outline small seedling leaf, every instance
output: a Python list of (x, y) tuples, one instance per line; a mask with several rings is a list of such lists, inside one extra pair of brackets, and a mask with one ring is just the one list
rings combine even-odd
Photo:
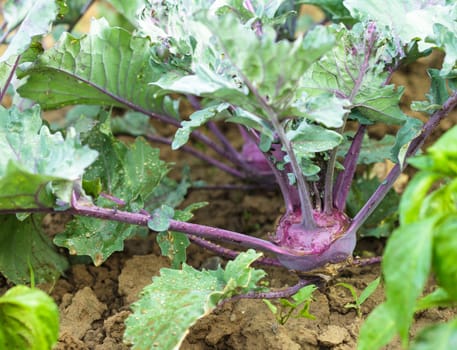
[(360, 305), (364, 303), (374, 292), (377, 288), (382, 278), (378, 277), (367, 285), (367, 286), (361, 293), (358, 299), (358, 300), (357, 304)]

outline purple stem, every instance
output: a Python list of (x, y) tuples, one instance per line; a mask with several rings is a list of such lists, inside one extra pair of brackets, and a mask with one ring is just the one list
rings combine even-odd
[[(169, 230), (197, 236), (202, 238), (222, 241), (278, 254), (290, 256), (298, 256), (288, 249), (280, 247), (271, 242), (239, 233), (223, 229), (208, 226), (173, 220), (169, 220)], [(148, 222), (152, 217), (148, 214), (143, 212), (135, 213), (120, 210), (97, 207), (92, 204), (86, 205), (80, 204), (75, 193), (73, 193), (71, 202), (72, 208), (62, 211), (75, 215), (86, 216), (100, 219), (116, 221), (142, 226), (148, 226)], [(33, 212), (49, 212), (49, 208), (32, 209)], [(0, 210), (0, 213), (6, 213), (11, 212), (10, 210)], [(15, 210), (16, 213), (22, 210)]]
[(9, 86), (16, 70), (18, 65), (21, 58), (21, 55), (19, 55), (16, 60), (11, 70), (5, 83), (5, 84), (1, 90), (0, 95), (0, 103), (2, 102), (7, 90), (8, 90), (8, 86)]
[(343, 165), (344, 169), (338, 176), (334, 188), (334, 205), (339, 211), (344, 212), (347, 198), (355, 172), (357, 167), (357, 163), (359, 156), (363, 139), (366, 129), (366, 125), (360, 125), (355, 135), (351, 145), (345, 157)]
[[(205, 161), (210, 164), (215, 166), (220, 169), (236, 177), (244, 179), (246, 176), (236, 169), (224, 163), (219, 161), (214, 158), (199, 151), (193, 147), (189, 145), (183, 145), (180, 149), (194, 156), (195, 157)], [(173, 140), (160, 136), (146, 134), (148, 135), (142, 135), (151, 142), (156, 142), (171, 145)]]
[[(193, 235), (188, 235), (189, 240), (198, 245), (208, 250), (215, 252), (219, 256), (227, 258), (232, 259), (236, 258), (240, 253), (240, 252), (220, 246), (214, 243), (201, 238), (197, 237)], [(260, 264), (279, 267), (284, 267), (277, 259), (265, 257), (261, 257), (255, 260), (254, 264)]]
[[(381, 183), (369, 199), (353, 219), (347, 233), (356, 232), (369, 216), (376, 208), (383, 199), (401, 173), (406, 164), (404, 164), (402, 168), (398, 162), (391, 170), (384, 181)], [(406, 153), (405, 159), (417, 153), (417, 152), (423, 144), (425, 140), (438, 125), (441, 120), (457, 106), (457, 91), (454, 92), (443, 105), (441, 109), (433, 113), (432, 115), (422, 128), (421, 134), (414, 139), (410, 144)]]
[[(364, 59), (361, 65), (358, 76), (354, 81), (354, 85), (348, 98), (352, 103), (361, 87), (367, 71), (369, 67), (369, 62), (376, 38), (376, 26), (374, 22), (372, 22), (368, 25), (365, 38), (366, 40), (364, 50)], [(334, 195), (338, 195), (338, 191), (333, 190), (333, 180), (336, 157), (338, 147), (333, 149), (330, 155), (330, 159), (327, 163), (324, 193), (324, 210), (329, 213), (333, 207), (335, 200)], [(344, 124), (346, 124), (347, 114), (344, 119)], [(344, 128), (344, 125), (340, 130), (341, 132)], [(351, 74), (351, 78), (354, 79), (352, 76)]]
[[(217, 137), (217, 139), (220, 141), (227, 152), (227, 158), (235, 164), (238, 165), (242, 165), (239, 161), (239, 154), (224, 134), (222, 133), (214, 122), (211, 121), (207, 123), (209, 130)], [(186, 96), (189, 102), (195, 110), (201, 110), (202, 108), (199, 99), (195, 96), (190, 94)]]
[(221, 306), (227, 302), (231, 302), (236, 301), (242, 299), (271, 299), (286, 298), (290, 297), (295, 294), (301, 289), (306, 286), (312, 284), (318, 280), (299, 280), (299, 282), (293, 286), (279, 290), (266, 292), (249, 292), (245, 294), (236, 295), (231, 298), (223, 300), (218, 306)]
[(121, 199), (108, 194), (103, 192), (102, 192), (99, 194), (101, 198), (102, 197), (107, 199), (121, 206), (125, 206), (126, 204), (126, 202)]

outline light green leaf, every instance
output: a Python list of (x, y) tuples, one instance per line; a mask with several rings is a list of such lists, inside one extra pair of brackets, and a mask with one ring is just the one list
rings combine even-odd
[[(434, 24), (441, 24), (450, 28), (455, 28), (456, 5), (445, 5), (441, 2), (432, 2), (425, 0), (388, 0), (382, 3), (382, 4), (375, 0), (344, 0), (345, 7), (348, 8), (352, 16), (364, 20), (372, 20), (376, 22), (378, 27), (391, 37), (400, 41), (400, 45), (404, 45), (414, 40), (419, 40), (418, 44), (421, 51), (434, 46), (424, 39), (434, 36)], [(390, 11), (384, 11), (387, 7)]]
[(38, 350), (51, 349), (57, 342), (59, 331), (59, 313), (58, 308), (53, 299), (41, 290), (24, 286), (17, 286), (8, 290), (4, 295), (0, 297), (0, 322), (2, 326), (0, 329), (0, 348), (5, 349), (19, 349)]
[(14, 108), (8, 110), (0, 107), (0, 149), (2, 149), (2, 157), (0, 157), (0, 205), (1, 209), (32, 208), (43, 206), (51, 207), (55, 205), (55, 197), (68, 203), (70, 199), (69, 191), (75, 182), (79, 181), (85, 170), (97, 158), (97, 152), (86, 146), (81, 145), (73, 129), (68, 130), (65, 140), (61, 133), (51, 134), (48, 128), (42, 125), (39, 106), (32, 109), (21, 112)]
[(452, 298), (446, 290), (442, 288), (437, 288), (436, 290), (418, 300), (416, 307), (416, 311), (420, 311), (428, 309), (434, 307), (451, 307), (457, 304), (455, 298)]
[(427, 350), (431, 349), (438, 350), (444, 350), (453, 349), (457, 347), (457, 318), (446, 323), (438, 324), (430, 326), (421, 331), (415, 339), (410, 349), (413, 350)]
[(125, 133), (135, 136), (153, 135), (157, 133), (154, 128), (150, 122), (150, 118), (146, 115), (138, 112), (134, 112), (130, 111), (121, 117), (111, 118), (111, 125), (112, 131), (114, 135)]
[(148, 84), (151, 80), (156, 80), (162, 75), (163, 71), (156, 63), (150, 62), (150, 43), (147, 38), (137, 37), (120, 28), (110, 28), (105, 19), (92, 21), (90, 33), (80, 38), (73, 37), (70, 33), (64, 34), (57, 44), (37, 58), (34, 62), (23, 64), (23, 70), (17, 74), (22, 78), (28, 77), (27, 82), (18, 89), (21, 95), (35, 100), (45, 109), (59, 108), (66, 105), (81, 104), (96, 104), (129, 107), (135, 106), (148, 111), (155, 111), (160, 112), (162, 108), (162, 100), (154, 97), (158, 88)]
[(318, 125), (309, 124), (305, 121), (302, 121), (295, 130), (291, 128), (287, 131), (286, 136), (292, 143), (295, 153), (300, 154), (310, 154), (330, 150), (340, 144), (343, 138), (339, 133), (322, 127)]
[(148, 227), (152, 230), (157, 232), (161, 232), (165, 231), (169, 228), (170, 222), (174, 215), (174, 209), (166, 205), (162, 205), (161, 207), (154, 210), (151, 214), (151, 218), (148, 222)]
[(385, 345), (389, 343), (396, 333), (395, 320), (389, 309), (385, 303), (381, 304), (372, 311), (361, 327), (358, 340), (357, 350), (375, 350), (380, 349)]
[(393, 162), (398, 163), (403, 167), (405, 161), (406, 153), (411, 141), (419, 135), (421, 131), (423, 123), (419, 119), (413, 118), (408, 118), (405, 123), (398, 131), (396, 137), (395, 143), (392, 148), (390, 154), (390, 158)]
[(435, 218), (428, 218), (423, 220), (400, 226), (392, 235), (389, 239), (384, 253), (382, 265), (385, 284), (385, 291), (390, 312), (396, 323), (396, 328), (402, 340), (403, 345), (406, 345), (408, 341), (408, 332), (413, 319), (417, 298), (421, 295), (431, 269), (432, 259), (432, 246), (435, 222)]
[(7, 24), (7, 28), (11, 30), (21, 22), (20, 26), (8, 46), (6, 50), (0, 58), (0, 63), (3, 63), (13, 56), (17, 57), (27, 49), (31, 43), (34, 36), (42, 35), (48, 32), (51, 23), (55, 18), (57, 14), (57, 8), (55, 1), (41, 0), (30, 1), (25, 0), (21, 1), (8, 1), (5, 5), (5, 19)]
[(315, 96), (309, 95), (304, 91), (297, 94), (297, 99), (292, 104), (290, 110), (286, 113), (292, 113), (293, 115), (305, 117), (307, 119), (323, 125), (330, 128), (337, 128), (343, 126), (343, 118), (349, 112), (346, 108), (350, 104), (348, 100), (339, 98), (331, 94), (326, 93)]
[(393, 85), (383, 86), (384, 87), (379, 86), (375, 88), (367, 89), (362, 90), (354, 99), (354, 104), (357, 108), (358, 112), (364, 117), (374, 122), (381, 122), (389, 124), (404, 124), (408, 118), (401, 110), (399, 106), (401, 96), (403, 93), (404, 88), (397, 88)]
[(37, 283), (56, 281), (68, 266), (66, 259), (58, 253), (48, 237), (41, 227), (43, 216), (39, 215), (31, 215), (21, 222), (13, 215), (1, 215), (0, 220), (0, 272), (9, 280), (16, 284), (28, 283), (32, 273)]
[(117, 11), (131, 22), (135, 27), (138, 22), (138, 18), (145, 4), (145, 0), (135, 0), (131, 1), (115, 0), (107, 0)]
[(197, 111), (191, 114), (190, 120), (181, 122), (181, 128), (176, 131), (173, 141), (172, 145), (172, 149), (175, 150), (183, 146), (187, 142), (192, 131), (199, 127), (203, 125), (210, 120), (217, 117), (219, 113), (220, 113), (227, 109), (230, 105), (227, 103), (223, 103), (218, 105), (205, 108)]
[[(132, 349), (148, 349), (156, 347), (165, 350), (178, 349), (192, 325), (199, 319), (208, 314), (216, 307), (217, 303), (223, 299), (239, 293), (248, 290), (259, 289), (254, 285), (259, 281), (255, 279), (264, 274), (262, 270), (254, 270), (248, 266), (259, 257), (253, 250), (239, 255), (228, 269), (224, 271), (220, 268), (215, 271), (199, 271), (183, 263), (182, 270), (167, 269), (163, 268), (159, 277), (154, 277), (152, 284), (144, 288), (140, 300), (132, 305), (134, 313), (127, 318), (124, 340), (132, 344)], [(145, 332), (149, 335), (144, 337)]]
[(434, 245), (433, 266), (439, 285), (448, 292), (449, 296), (455, 300), (457, 300), (457, 266), (456, 262), (457, 250), (457, 211), (454, 204), (454, 215), (448, 215), (445, 220), (438, 225), (435, 229)]
[(426, 171), (418, 172), (409, 183), (405, 191), (402, 196), (399, 209), (400, 213), (400, 224), (403, 225), (414, 223), (422, 219), (422, 205), (432, 185), (440, 178), (439, 174)]
[(157, 242), (161, 250), (161, 254), (168, 257), (171, 262), (171, 268), (176, 269), (180, 268), (181, 264), (186, 261), (186, 248), (191, 244), (188, 238), (185, 234), (178, 232), (165, 231), (157, 233)]
[(380, 277), (378, 277), (367, 285), (367, 286), (361, 293), (358, 299), (358, 302), (356, 302), (360, 305), (364, 303), (368, 297), (370, 297), (374, 292), (377, 288), (381, 280)]

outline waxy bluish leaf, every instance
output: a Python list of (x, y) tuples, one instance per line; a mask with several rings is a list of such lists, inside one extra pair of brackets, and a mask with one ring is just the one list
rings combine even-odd
[[(155, 347), (162, 349), (178, 349), (192, 325), (199, 319), (211, 312), (222, 299), (251, 290), (258, 289), (257, 284), (265, 274), (262, 270), (255, 270), (249, 266), (261, 255), (251, 250), (245, 253), (241, 253), (234, 261), (230, 262), (225, 271), (220, 268), (214, 271), (199, 271), (183, 263), (182, 270), (177, 270), (165, 268), (161, 269), (160, 276), (153, 278), (153, 283), (143, 289), (140, 300), (132, 305), (134, 312), (126, 321), (125, 341), (133, 344), (132, 349), (147, 349)], [(143, 336), (147, 331), (148, 337)]]
[(181, 128), (176, 131), (173, 141), (172, 145), (172, 149), (176, 150), (185, 144), (188, 140), (192, 131), (197, 128), (204, 124), (209, 120), (215, 118), (220, 113), (227, 109), (230, 105), (227, 103), (223, 103), (218, 105), (205, 108), (197, 111), (191, 114), (190, 120), (181, 122)]
[(40, 283), (47, 282), (55, 282), (65, 270), (68, 266), (66, 259), (57, 252), (51, 241), (41, 227), (43, 215), (33, 215), (28, 217), (24, 220), (20, 221), (13, 215), (0, 215), (0, 271), (7, 279), (16, 284), (29, 283), (31, 274), (33, 274), (36, 282)]
[(19, 25), (18, 29), (6, 50), (0, 58), (0, 62), (4, 62), (13, 56), (17, 57), (27, 49), (31, 43), (34, 36), (42, 35), (48, 32), (51, 22), (55, 19), (58, 10), (55, 1), (41, 0), (23, 0), (19, 1), (7, 1), (5, 5), (5, 10), (4, 14), (7, 25), (6, 29), (10, 31)]
[(0, 157), (0, 209), (6, 209), (48, 207), (55, 206), (55, 198), (68, 203), (70, 199), (70, 191), (74, 183), (79, 181), (87, 167), (95, 161), (98, 153), (86, 146), (81, 145), (74, 130), (69, 130), (65, 138), (59, 133), (51, 134), (48, 128), (42, 125), (38, 106), (32, 109), (21, 112), (14, 108), (8, 110), (0, 107), (0, 149), (2, 149), (2, 157)]
[[(85, 180), (89, 181), (100, 180), (102, 187), (102, 191), (123, 201), (126, 205), (122, 206), (101, 196), (95, 202), (98, 206), (116, 209), (120, 207), (124, 210), (137, 211), (143, 209), (145, 200), (152, 195), (157, 186), (168, 171), (166, 164), (159, 159), (159, 153), (157, 149), (152, 149), (143, 139), (138, 139), (128, 147), (113, 137), (109, 128), (109, 120), (98, 125), (87, 139), (92, 148), (100, 150), (100, 156), (97, 160), (88, 170), (85, 175)], [(54, 239), (54, 243), (69, 249), (71, 254), (89, 255), (97, 266), (104, 262), (113, 252), (123, 250), (123, 241), (136, 233), (136, 228), (132, 225), (112, 221), (83, 217), (78, 217), (67, 226), (65, 233), (58, 234)]]
[(162, 99), (157, 99), (154, 95), (159, 89), (147, 83), (158, 78), (163, 74), (163, 69), (158, 65), (149, 62), (151, 42), (146, 38), (132, 36), (129, 32), (119, 28), (111, 28), (104, 19), (92, 21), (90, 33), (80, 38), (73, 37), (70, 33), (64, 34), (56, 45), (37, 58), (35, 61), (23, 66), (20, 77), (28, 76), (27, 82), (18, 90), (22, 96), (34, 99), (44, 108), (54, 108), (76, 104), (90, 104), (111, 105), (123, 107), (135, 106), (146, 111), (162, 111)]
[(59, 333), (59, 310), (53, 299), (44, 292), (38, 289), (24, 286), (17, 286), (8, 290), (4, 295), (0, 297), (0, 322), (2, 326), (0, 329), (0, 348), (5, 349), (22, 349), (37, 350), (50, 349), (56, 344)]
[[(434, 28), (435, 24), (440, 24), (449, 28), (456, 28), (455, 20), (457, 12), (456, 4), (446, 5), (444, 1), (437, 1), (421, 0), (417, 1), (411, 0), (386, 0), (380, 9), (380, 3), (375, 0), (343, 0), (344, 5), (351, 13), (355, 17), (364, 20), (371, 20), (376, 22), (378, 27), (391, 37), (399, 41), (399, 45), (404, 45), (414, 40), (418, 40), (419, 49), (422, 51), (433, 46), (428, 40), (434, 36)], [(390, 11), (384, 11), (386, 7)]]

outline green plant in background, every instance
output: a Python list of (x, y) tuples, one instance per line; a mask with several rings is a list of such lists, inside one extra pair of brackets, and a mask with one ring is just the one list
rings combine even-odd
[(44, 292), (36, 288), (31, 288), (22, 285), (18, 285), (8, 290), (5, 294), (0, 297), (0, 349), (46, 350), (51, 349), (56, 344), (59, 333), (59, 310), (53, 299)]
[[(400, 202), (400, 226), (389, 239), (383, 256), (382, 269), (387, 300), (371, 313), (361, 329), (358, 350), (379, 349), (390, 341), (395, 334), (399, 334), (404, 346), (409, 346), (409, 331), (416, 311), (434, 307), (445, 307), (457, 303), (457, 126), (453, 126), (424, 154), (408, 161), (419, 170), (407, 187)], [(431, 326), (423, 330), (412, 343), (410, 349), (452, 349), (456, 347), (457, 331), (457, 321), (453, 320), (449, 322)], [(420, 299), (425, 285), (432, 273), (435, 275), (439, 289)]]
[[(286, 323), (291, 316), (298, 318), (307, 318), (313, 320), (317, 318), (309, 312), (311, 302), (314, 300), (312, 296), (313, 292), (318, 288), (314, 285), (309, 285), (299, 290), (296, 294), (292, 295), (290, 299), (283, 298), (279, 298), (278, 301), (279, 305), (276, 305), (268, 299), (264, 299), (263, 301), (267, 306), (271, 312), (275, 315), (277, 322), (282, 325), (286, 324)], [(295, 315), (292, 314), (296, 311)]]
[(347, 283), (337, 283), (336, 286), (341, 286), (349, 290), (352, 296), (354, 303), (347, 303), (344, 308), (352, 308), (356, 310), (358, 318), (362, 316), (361, 306), (374, 292), (377, 288), (380, 282), (380, 276), (367, 285), (367, 287), (362, 291), (360, 295), (357, 294), (355, 287)]

